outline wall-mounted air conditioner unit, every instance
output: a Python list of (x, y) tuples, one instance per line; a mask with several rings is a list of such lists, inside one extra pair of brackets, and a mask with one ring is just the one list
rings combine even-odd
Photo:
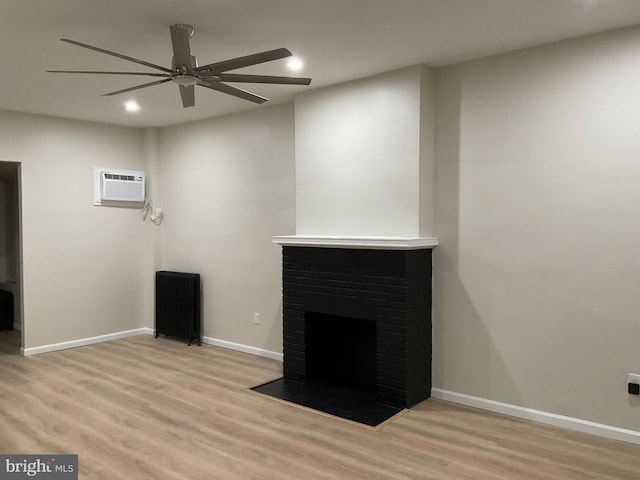
[(122, 170), (97, 167), (94, 168), (94, 205), (112, 204), (121, 202), (132, 203), (140, 203), (145, 201), (145, 175), (143, 171)]

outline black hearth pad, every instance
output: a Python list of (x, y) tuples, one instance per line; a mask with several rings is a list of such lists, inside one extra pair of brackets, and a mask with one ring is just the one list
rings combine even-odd
[(402, 411), (402, 407), (394, 406), (377, 401), (375, 393), (355, 390), (323, 382), (312, 382), (304, 383), (289, 379), (282, 378), (251, 388), (255, 391), (279, 399), (297, 404), (335, 416), (374, 427)]

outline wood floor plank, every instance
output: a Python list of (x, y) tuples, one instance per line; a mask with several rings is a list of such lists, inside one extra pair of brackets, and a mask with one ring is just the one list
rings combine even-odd
[(78, 453), (81, 479), (262, 480), (330, 480), (353, 479), (394, 480), (420, 479), (527, 480), (639, 480), (640, 447), (432, 399), (423, 402), (392, 423), (376, 431), (297, 408), (246, 389), (281, 376), (281, 362), (210, 346), (186, 346), (182, 341), (141, 336), (24, 358), (19, 355), (19, 333), (0, 333), (0, 453)]

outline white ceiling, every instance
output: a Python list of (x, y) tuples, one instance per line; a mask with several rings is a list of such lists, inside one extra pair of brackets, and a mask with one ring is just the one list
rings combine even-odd
[[(45, 73), (47, 69), (112, 70), (145, 71), (145, 67), (59, 41), (62, 36), (169, 67), (172, 53), (168, 26), (175, 23), (193, 24), (197, 29), (191, 40), (191, 52), (204, 64), (285, 46), (306, 62), (303, 72), (295, 74), (286, 71), (284, 59), (245, 69), (253, 73), (309, 76), (313, 78), (311, 86), (237, 85), (271, 99), (267, 104), (289, 100), (295, 93), (420, 63), (437, 66), (621, 27), (640, 24), (640, 0), (0, 0), (0, 60), (2, 67), (0, 90), (0, 108), (131, 126), (165, 126), (261, 107), (249, 102), (196, 86), (196, 106), (183, 110), (177, 85), (169, 83), (118, 96), (104, 97), (103, 93), (151, 81), (145, 77), (120, 77), (97, 75), (72, 75)], [(133, 97), (142, 105), (142, 111), (134, 114), (124, 112), (123, 102)]]

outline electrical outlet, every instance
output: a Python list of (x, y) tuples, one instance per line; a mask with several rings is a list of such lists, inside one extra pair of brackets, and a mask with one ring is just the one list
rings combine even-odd
[(259, 325), (260, 323), (260, 314), (258, 313), (254, 313), (254, 317), (253, 322), (255, 325)]
[(628, 392), (631, 395), (640, 395), (640, 375), (636, 374), (630, 374), (632, 373), (628, 374), (628, 382), (627, 386)]

